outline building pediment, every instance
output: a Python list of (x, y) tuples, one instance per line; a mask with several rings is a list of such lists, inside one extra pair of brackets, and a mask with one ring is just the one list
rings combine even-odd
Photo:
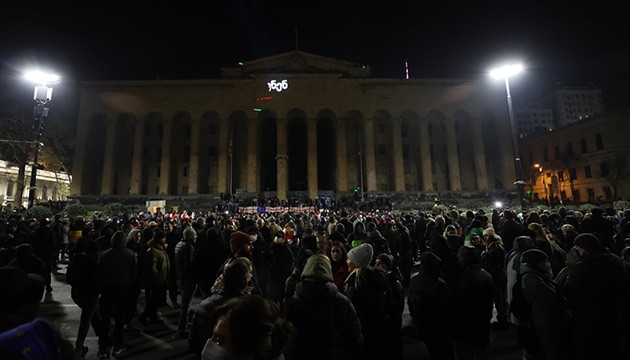
[(246, 62), (239, 67), (227, 68), (221, 68), (221, 78), (246, 78), (261, 74), (332, 74), (336, 74), (342, 77), (355, 78), (367, 78), (371, 77), (371, 69), (366, 66), (359, 66), (346, 61), (299, 51), (290, 52)]

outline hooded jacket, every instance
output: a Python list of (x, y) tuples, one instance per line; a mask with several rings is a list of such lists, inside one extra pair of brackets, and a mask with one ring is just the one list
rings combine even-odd
[[(347, 242), (352, 246), (350, 247), (356, 247), (360, 245), (367, 238), (367, 234), (366, 230), (365, 225), (363, 222), (358, 219), (356, 219), (353, 223), (353, 230), (347, 238)], [(363, 228), (363, 232), (358, 232), (357, 229), (357, 224), (361, 224)]]
[(127, 238), (122, 231), (118, 231), (112, 237), (112, 247), (101, 253), (99, 257), (98, 274), (98, 283), (101, 289), (109, 287), (122, 286), (126, 286), (137, 280), (138, 270), (138, 265), (136, 256), (134, 252), (126, 248), (127, 242)]
[(149, 286), (165, 285), (170, 269), (170, 262), (164, 246), (161, 242), (155, 240), (151, 240), (147, 242), (148, 248), (146, 255), (145, 267), (146, 275), (146, 285)]

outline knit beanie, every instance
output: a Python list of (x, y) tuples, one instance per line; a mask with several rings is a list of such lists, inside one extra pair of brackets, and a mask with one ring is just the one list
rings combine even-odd
[(582, 248), (590, 252), (599, 252), (600, 246), (600, 241), (598, 237), (591, 233), (582, 233), (577, 236), (574, 240), (574, 245)]
[(524, 252), (523, 253), (521, 257), (521, 263), (527, 264), (531, 266), (534, 266), (539, 263), (545, 260), (549, 259), (548, 255), (544, 252), (538, 249), (531, 249)]
[(381, 254), (376, 257), (376, 258), (384, 263), (388, 270), (391, 270), (393, 266), (394, 261), (394, 257), (392, 255), (384, 253)]
[(251, 239), (250, 236), (246, 233), (239, 230), (234, 232), (230, 234), (230, 238), (229, 243), (231, 253), (235, 253), (248, 243), (252, 240)]
[(300, 278), (304, 281), (319, 282), (332, 282), (333, 280), (330, 260), (324, 255), (320, 254), (316, 254), (309, 257), (305, 265)]
[(193, 240), (196, 236), (197, 235), (195, 231), (192, 227), (186, 227), (183, 231), (182, 236), (183, 234), (183, 239), (188, 240)]
[(358, 268), (362, 268), (367, 267), (370, 263), (372, 259), (373, 255), (373, 249), (371, 245), (367, 243), (364, 243), (352, 249), (348, 252), (348, 257)]

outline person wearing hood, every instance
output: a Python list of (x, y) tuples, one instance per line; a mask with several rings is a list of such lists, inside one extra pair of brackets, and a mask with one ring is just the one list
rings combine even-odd
[(34, 254), (33, 246), (25, 242), (25, 244), (21, 244), (16, 247), (16, 255), (14, 259), (9, 262), (9, 265), (13, 265), (21, 268), (27, 272), (27, 273), (36, 274), (45, 278), (46, 274), (46, 265), (44, 261)]
[(453, 359), (453, 347), (449, 337), (449, 332), (453, 325), (451, 316), (453, 311), (453, 301), (451, 292), (447, 283), (441, 276), (442, 263), (439, 257), (432, 252), (425, 252), (419, 255), (420, 264), (418, 273), (410, 278), (408, 301), (409, 311), (419, 337), (425, 344), (432, 359)]
[(385, 317), (384, 311), (385, 307), (386, 292), (389, 286), (385, 272), (380, 269), (370, 266), (374, 253), (372, 246), (366, 242), (348, 251), (347, 263), (350, 273), (345, 281), (346, 289), (345, 294), (353, 304), (360, 320), (365, 341), (365, 359), (381, 359), (387, 356), (385, 344), (382, 342)]
[(369, 222), (367, 228), (367, 237), (364, 242), (371, 245), (374, 251), (372, 264), (370, 265), (374, 265), (374, 262), (377, 256), (381, 254), (391, 254), (390, 248), (388, 242), (386, 238), (382, 236), (381, 232), (379, 231), (375, 222)]
[(458, 251), (458, 261), (462, 269), (453, 294), (454, 312), (454, 318), (458, 325), (452, 333), (453, 343), (457, 358), (487, 358), (486, 351), (490, 341), (490, 323), (493, 313), (493, 284), (492, 275), (482, 268), (480, 259), (475, 248), (468, 246), (463, 246)]
[(502, 239), (497, 235), (492, 227), (488, 227), (483, 231), (484, 246), (484, 250), (481, 254), (482, 263), (482, 267), (490, 273), (493, 277), (494, 299), (494, 305), (497, 312), (497, 322), (492, 324), (494, 329), (503, 331), (508, 329), (509, 325), (508, 320), (508, 314), (509, 312), (507, 300), (507, 276), (505, 266), (505, 252)]
[[(535, 248), (534, 241), (530, 236), (519, 236), (514, 239), (512, 249), (506, 254), (505, 265), (507, 281), (506, 294), (507, 304), (511, 303), (513, 296), (512, 291), (513, 287), (516, 282), (523, 252)], [(510, 322), (513, 324), (518, 325), (519, 323), (518, 319), (514, 315), (510, 313)]]
[(295, 345), (287, 354), (287, 359), (353, 359), (358, 355), (363, 343), (362, 327), (354, 307), (348, 298), (339, 292), (334, 284), (330, 261), (325, 255), (315, 254), (308, 258), (301, 275), (301, 282), (297, 284), (295, 294), (285, 302), (284, 310), (286, 318), (292, 323), (296, 330)]
[(353, 221), (353, 231), (348, 235), (347, 239), (347, 243), (353, 248), (358, 246), (362, 244), (367, 237), (365, 230), (365, 224), (361, 220), (357, 219)]
[(145, 259), (143, 263), (145, 275), (145, 288), (146, 306), (139, 319), (145, 326), (149, 324), (158, 325), (163, 325), (163, 321), (158, 318), (158, 296), (164, 292), (170, 268), (170, 263), (168, 255), (165, 249), (166, 235), (162, 230), (155, 228), (152, 239), (147, 242), (148, 249), (145, 255)]
[(529, 343), (523, 343), (524, 349), (528, 354), (547, 359), (570, 359), (568, 335), (568, 324), (565, 317), (565, 312), (567, 308), (567, 303), (559, 287), (553, 282), (550, 258), (545, 252), (534, 248), (522, 253), (519, 274), (522, 279), (521, 288), (526, 300), (531, 306), (531, 327), (535, 335), (529, 339)]
[[(100, 291), (99, 306), (101, 321), (101, 327), (99, 335), (99, 349), (98, 354), (99, 358), (108, 358), (113, 344), (113, 355), (119, 355), (128, 349), (123, 343), (123, 336), (129, 288), (132, 283), (137, 278), (138, 268), (136, 254), (127, 248), (127, 237), (124, 232), (118, 231), (113, 234), (111, 241), (112, 246), (100, 254), (97, 272), (98, 283)], [(114, 319), (114, 335), (113, 342), (110, 336), (110, 322), (113, 315)]]
[(470, 226), (466, 228), (466, 233), (464, 241), (464, 245), (468, 246), (471, 245), (471, 237), (473, 234), (477, 234), (480, 238), (481, 236), (482, 238), (484, 229), (482, 224), (480, 220), (479, 219), (475, 219), (471, 222)]

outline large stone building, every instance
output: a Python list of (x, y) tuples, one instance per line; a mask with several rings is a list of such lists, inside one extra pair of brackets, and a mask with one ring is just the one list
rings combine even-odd
[(530, 137), (520, 142), (520, 153), (523, 158), (523, 173), (533, 199), (556, 199), (564, 202), (568, 200), (578, 203), (610, 202), (616, 200), (630, 200), (630, 146), (627, 138), (630, 127), (630, 111), (599, 114), (554, 130), (543, 135)]
[(298, 51), (243, 63), (240, 67), (222, 69), (220, 79), (93, 82), (82, 83), (77, 140), (71, 193), (74, 197), (97, 196), (124, 196), (151, 197), (212, 195), (237, 192), (277, 197), (282, 200), (297, 192), (314, 199), (323, 194), (342, 194), (362, 186), (367, 192), (393, 192), (454, 191), (471, 192), (514, 191), (515, 171), (505, 93), (502, 83), (486, 79), (466, 80), (413, 80), (372, 78), (370, 68)]

